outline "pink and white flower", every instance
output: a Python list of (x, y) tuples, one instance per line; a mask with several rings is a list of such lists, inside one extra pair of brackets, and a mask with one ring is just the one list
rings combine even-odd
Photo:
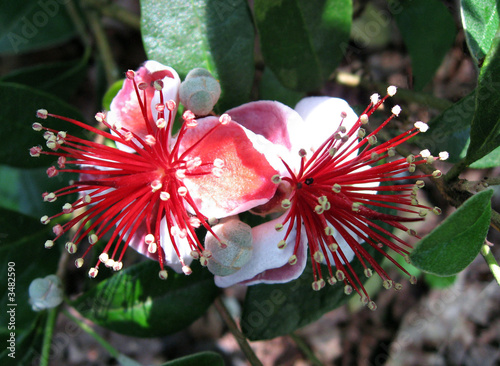
[[(314, 97), (303, 99), (294, 110), (278, 102), (263, 101), (250, 103), (226, 112), (234, 119), (247, 128), (281, 147), (280, 157), (282, 162), (279, 173), (272, 178), (278, 188), (275, 195), (267, 204), (253, 209), (254, 213), (276, 215), (273, 220), (252, 228), (253, 246), (252, 258), (238, 272), (225, 276), (215, 276), (216, 284), (224, 288), (237, 283), (250, 284), (287, 282), (298, 277), (306, 265), (308, 247), (314, 273), (313, 290), (320, 290), (326, 284), (343, 283), (346, 295), (356, 291), (371, 310), (377, 307), (370, 299), (359, 276), (352, 268), (351, 262), (355, 257), (362, 263), (365, 277), (370, 277), (374, 271), (383, 279), (385, 288), (400, 288), (367, 250), (370, 246), (381, 253), (409, 275), (386, 251), (388, 249), (407, 258), (410, 245), (381, 226), (386, 224), (415, 236), (415, 232), (402, 223), (421, 220), (430, 210), (439, 215), (440, 210), (419, 204), (416, 198), (416, 191), (425, 185), (421, 179), (429, 175), (415, 173), (416, 166), (447, 158), (447, 153), (441, 153), (439, 158), (432, 157), (428, 151), (402, 158), (395, 157), (395, 147), (421, 132), (425, 132), (427, 125), (417, 121), (413, 128), (385, 142), (377, 142), (377, 135), (401, 110), (399, 106), (392, 107), (392, 116), (370, 132), (365, 129), (371, 115), (397, 90), (391, 86), (383, 99), (376, 94), (371, 97), (371, 103), (359, 118), (344, 100), (327, 97)], [(382, 213), (382, 209), (396, 210), (405, 215)], [(416, 183), (410, 184), (402, 180), (416, 179)], [(432, 175), (438, 178), (442, 172), (436, 171)], [(207, 241), (213, 235), (208, 232)]]
[(34, 123), (33, 128), (44, 133), (49, 151), (44, 151), (38, 146), (29, 150), (33, 157), (43, 154), (55, 156), (59, 164), (48, 169), (47, 174), (51, 177), (63, 172), (74, 172), (80, 174), (80, 179), (61, 189), (43, 195), (44, 200), (50, 202), (78, 192), (79, 197), (76, 201), (64, 203), (62, 212), (52, 217), (45, 216), (40, 220), (45, 224), (64, 214), (73, 214), (67, 223), (54, 225), (55, 238), (44, 243), (49, 249), (55, 241), (71, 231), (72, 238), (65, 245), (68, 252), (75, 253), (83, 241), (91, 244), (75, 262), (77, 267), (82, 267), (86, 254), (100, 238), (107, 241), (96, 265), (89, 270), (89, 277), (96, 277), (100, 263), (117, 271), (123, 267), (122, 258), (128, 246), (160, 262), (160, 278), (167, 278), (166, 265), (186, 274), (191, 274), (190, 262), (194, 257), (205, 266), (211, 255), (197, 238), (195, 230), (202, 225), (210, 232), (216, 218), (237, 214), (267, 202), (277, 190), (270, 178), (276, 173), (263, 154), (254, 148), (255, 135), (235, 122), (227, 115), (196, 120), (193, 113), (186, 111), (179, 131), (172, 135), (179, 97), (180, 80), (174, 69), (149, 60), (137, 72), (128, 71), (122, 88), (112, 102), (109, 114), (97, 113), (96, 118), (110, 133), (78, 121), (39, 110), (37, 116), (43, 119), (54, 117), (78, 126), (101, 137), (115, 142), (116, 148), (103, 143), (81, 138)]

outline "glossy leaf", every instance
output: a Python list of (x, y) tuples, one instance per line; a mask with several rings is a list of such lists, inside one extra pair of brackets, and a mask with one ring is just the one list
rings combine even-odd
[[(43, 215), (52, 216), (61, 212), (61, 202), (56, 201), (55, 203), (44, 202), (41, 195), (45, 192), (52, 192), (67, 185), (71, 179), (76, 179), (78, 175), (71, 173), (61, 174), (52, 178), (48, 177), (46, 171), (47, 167), (42, 167), (38, 169), (24, 169), (7, 166), (0, 166), (0, 180), (3, 184), (0, 188), (0, 207), (12, 210), (38, 219)], [(70, 201), (77, 195), (71, 195), (64, 200)]]
[(475, 111), (475, 92), (473, 91), (429, 122), (430, 129), (423, 134), (417, 136), (413, 141), (417, 143), (422, 149), (429, 149), (435, 156), (441, 151), (447, 151), (450, 156), (448, 161), (454, 163), (458, 162), (465, 156), (470, 139), (470, 127)]
[(3, 1), (1, 6), (0, 17), (0, 54), (7, 54), (27, 52), (47, 47), (53, 46), (67, 40), (76, 34), (73, 23), (67, 13), (65, 6), (62, 1), (50, 0), (25, 0), (21, 1)]
[(287, 105), (293, 109), (298, 102), (298, 101), (304, 97), (305, 93), (292, 90), (286, 88), (281, 84), (272, 71), (268, 68), (266, 68), (263, 73), (262, 78), (260, 84), (260, 100), (275, 100)]
[(158, 279), (159, 263), (151, 261), (145, 261), (121, 271), (101, 282), (76, 300), (73, 305), (82, 315), (100, 325), (119, 333), (141, 337), (156, 337), (171, 334), (185, 328), (204, 313), (214, 300), (218, 293), (213, 281), (213, 276), (205, 269), (197, 265), (192, 265), (193, 273), (189, 276), (175, 273), (169, 269), (169, 276), (167, 280)]
[(466, 40), (468, 46), (471, 54), (477, 64), (481, 65), (491, 46), (494, 37), (499, 26), (498, 0), (461, 0), (460, 4), (462, 20), (462, 24), (465, 32)]
[(255, 17), (263, 56), (266, 64), (285, 87), (299, 91), (311, 91), (321, 87), (338, 65), (343, 54), (342, 50), (348, 42), (352, 18), (352, 4), (350, 0), (285, 0), (281, 1), (255, 0), (254, 5)]
[(162, 366), (224, 366), (224, 360), (222, 356), (217, 353), (213, 352), (201, 352), (196, 354), (187, 356), (171, 361), (162, 364)]
[(478, 160), (477, 160), (469, 166), (470, 168), (479, 169), (485, 169), (492, 168), (500, 166), (500, 147), (497, 147), (497, 148), (488, 154)]
[[(45, 241), (50, 235), (47, 227), (40, 224), (39, 220), (8, 210), (0, 208), (0, 266), (1, 270), (0, 279), (4, 285), (13, 284), (13, 291), (4, 290), (0, 296), (0, 300), (4, 306), (10, 309), (9, 304), (15, 304), (15, 327), (17, 335), (30, 329), (39, 314), (32, 310), (29, 301), (28, 287), (35, 278), (47, 276), (56, 272), (60, 254), (59, 248), (55, 247), (50, 250), (44, 248)], [(9, 314), (3, 310), (0, 314), (0, 324), (9, 324)]]
[(438, 0), (422, 0), (416, 1), (404, 0), (400, 2), (400, 11), (394, 12), (395, 19), (409, 53), (411, 59), (414, 83), (413, 86), (415, 90), (420, 91), (429, 83), (440, 65), (444, 57), (454, 42), (456, 31), (453, 18), (444, 4)]
[[(250, 340), (265, 340), (288, 334), (318, 319), (324, 314), (342, 305), (354, 296), (359, 299), (358, 295), (354, 294), (350, 297), (345, 294), (343, 285), (339, 283), (332, 286), (328, 285), (319, 291), (312, 290), (313, 273), (310, 261), (301, 276), (296, 280), (283, 284), (269, 285), (265, 284), (249, 286), (246, 295), (240, 324), (243, 332)], [(360, 279), (365, 279), (363, 268), (356, 258), (352, 263)], [(376, 260), (380, 260), (381, 254), (368, 248)], [(324, 265), (323, 274), (328, 270)]]
[(121, 89), (123, 85), (124, 80), (119, 80), (115, 82), (108, 88), (108, 89), (104, 95), (102, 102), (103, 107), (104, 109), (109, 111), (110, 109), (111, 102)]
[(474, 116), (471, 126), (471, 141), (467, 152), (466, 161), (469, 163), (476, 161), (500, 146), (500, 117), (498, 113), (500, 109), (500, 31), (498, 31), (495, 37), (491, 48), (481, 69), (476, 90), (476, 107)]
[(248, 101), (253, 82), (254, 68), (253, 50), (254, 46), (254, 30), (251, 15), (246, 0), (196, 0), (188, 2), (180, 0), (169, 1), (168, 3), (154, 0), (142, 0), (141, 5), (142, 20), (141, 24), (143, 40), (148, 58), (161, 62), (174, 68), (183, 79), (190, 70), (199, 67), (209, 70), (216, 79), (221, 82), (222, 93), (219, 103), (219, 109), (224, 110)]
[(441, 276), (451, 276), (463, 270), (472, 262), (479, 252), (484, 241), (490, 224), (491, 208), (491, 198), (494, 190), (487, 190), (477, 194), (470, 198), (428, 235), (419, 242), (410, 256), (412, 264), (421, 270)]
[[(476, 90), (475, 90), (454, 104), (438, 116), (429, 122), (430, 129), (425, 134), (419, 135), (412, 140), (414, 142), (423, 149), (429, 149), (432, 153), (436, 155), (441, 151), (447, 151), (450, 155), (447, 161), (451, 163), (457, 163), (465, 157), (470, 143), (470, 134), (471, 124), (474, 117), (476, 105)], [(497, 148), (482, 158), (470, 165), (471, 168), (480, 169), (492, 168), (500, 165), (500, 148)]]
[(29, 168), (43, 166), (47, 167), (57, 161), (53, 157), (43, 156), (36, 158), (29, 157), (29, 149), (33, 146), (44, 145), (43, 133), (34, 131), (31, 124), (36, 121), (44, 123), (54, 129), (65, 131), (78, 136), (82, 135), (81, 129), (69, 123), (52, 118), (41, 120), (36, 117), (36, 111), (41, 108), (47, 109), (49, 112), (83, 121), (83, 116), (77, 110), (61, 100), (51, 95), (23, 85), (12, 83), (0, 83), (0, 117), (0, 135), (13, 138), (5, 138), (0, 151), (0, 161), (4, 164), (18, 167)]

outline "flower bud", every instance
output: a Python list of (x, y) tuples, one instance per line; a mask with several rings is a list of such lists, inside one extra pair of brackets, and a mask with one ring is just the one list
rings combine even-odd
[(62, 288), (60, 279), (55, 275), (50, 275), (43, 278), (37, 278), (30, 283), (29, 290), (30, 302), (34, 311), (39, 311), (50, 308), (53, 308), (59, 305), (63, 300)]
[(207, 115), (212, 111), (220, 96), (221, 91), (219, 83), (206, 69), (197, 68), (190, 71), (180, 86), (179, 95), (180, 100), (183, 105), (197, 116), (202, 116)]
[(207, 268), (215, 275), (226, 276), (236, 272), (249, 261), (252, 255), (252, 244), (253, 242), (251, 228), (250, 226), (238, 220), (233, 219), (214, 226), (212, 229), (219, 239), (224, 242), (227, 246), (221, 246), (217, 239), (210, 233), (207, 234), (205, 241), (205, 246), (207, 250), (211, 251), (212, 255), (208, 262)]

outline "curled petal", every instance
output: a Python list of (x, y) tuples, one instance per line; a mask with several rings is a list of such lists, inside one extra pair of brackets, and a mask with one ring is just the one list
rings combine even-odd
[[(304, 270), (307, 260), (307, 250), (306, 235), (302, 229), (300, 243), (296, 253), (297, 259), (296, 265), (289, 265), (289, 259), (293, 254), (297, 235), (294, 229), (287, 239), (287, 246), (282, 249), (278, 249), (278, 244), (283, 237), (283, 233), (275, 231), (275, 225), (282, 222), (279, 218), (252, 228), (253, 244), (253, 253), (251, 259), (238, 271), (232, 275), (224, 276), (215, 276), (215, 282), (218, 287), (227, 287), (239, 283), (249, 285), (263, 283), (283, 283), (288, 282), (299, 277)], [(287, 230), (287, 226), (284, 226), (283, 231)]]
[[(137, 84), (144, 83), (145, 87), (141, 94), (145, 92), (147, 100), (150, 101), (150, 107), (153, 115), (147, 117), (153, 127), (157, 112), (154, 106), (161, 101), (157, 93), (155, 93), (154, 81), (161, 80), (163, 84), (162, 90), (164, 102), (173, 100), (178, 104), (178, 93), (180, 85), (180, 79), (176, 71), (170, 67), (165, 66), (155, 61), (147, 61), (144, 65), (140, 67), (136, 73), (135, 79)], [(136, 93), (134, 86), (133, 80), (127, 78), (124, 81), (122, 88), (115, 97), (111, 104), (107, 119), (110, 124), (120, 126), (134, 133), (143, 139), (148, 133), (144, 119)]]

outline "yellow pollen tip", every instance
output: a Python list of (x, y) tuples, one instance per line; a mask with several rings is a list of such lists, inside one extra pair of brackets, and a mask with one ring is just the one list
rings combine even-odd
[(158, 274), (160, 279), (165, 280), (168, 278), (168, 272), (166, 270), (162, 270), (158, 272), (160, 273)]
[(323, 262), (324, 258), (324, 256), (320, 251), (316, 251), (313, 256), (314, 260), (319, 263)]

